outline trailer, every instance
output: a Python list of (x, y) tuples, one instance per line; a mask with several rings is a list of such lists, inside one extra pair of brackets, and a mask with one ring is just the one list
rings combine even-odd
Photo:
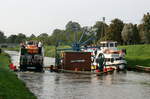
[(61, 60), (60, 69), (68, 70), (77, 71), (91, 71), (91, 53), (89, 52), (78, 52), (75, 51), (71, 52), (62, 52), (61, 55), (62, 53)]

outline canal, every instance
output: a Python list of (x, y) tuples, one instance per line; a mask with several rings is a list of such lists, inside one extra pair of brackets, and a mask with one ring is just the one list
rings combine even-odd
[[(30, 91), (34, 93), (38, 98), (39, 99), (150, 99), (150, 74), (146, 73), (142, 73), (130, 71), (124, 72), (114, 72), (113, 74), (103, 75), (104, 76), (88, 75), (71, 74), (67, 73), (52, 73), (48, 71), (43, 72), (45, 73), (22, 72), (17, 73), (19, 79), (23, 80), (26, 84)], [(12, 62), (17, 65), (18, 59), (18, 52), (12, 51), (6, 51), (11, 57)], [(48, 65), (54, 64), (54, 58), (50, 58), (46, 57), (44, 62), (45, 66), (50, 66)]]

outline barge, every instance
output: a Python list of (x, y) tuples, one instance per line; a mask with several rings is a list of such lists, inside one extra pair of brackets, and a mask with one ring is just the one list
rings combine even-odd
[(42, 45), (41, 42), (31, 41), (26, 41), (26, 43), (22, 43), (21, 46), (19, 54), (19, 67), (20, 71), (34, 70), (35, 71), (43, 71), (43, 66), (44, 54), (44, 50)]

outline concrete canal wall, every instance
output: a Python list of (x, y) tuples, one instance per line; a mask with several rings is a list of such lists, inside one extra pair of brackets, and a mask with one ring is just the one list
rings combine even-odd
[(136, 65), (135, 69), (136, 67), (136, 70), (148, 72), (150, 73), (150, 67), (142, 66)]

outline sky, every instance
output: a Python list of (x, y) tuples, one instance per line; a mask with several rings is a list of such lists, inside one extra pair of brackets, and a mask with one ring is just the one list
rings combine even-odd
[(120, 19), (126, 23), (130, 23), (131, 22), (135, 24), (139, 24), (140, 23), (143, 16), (145, 14), (150, 11), (150, 0), (0, 0), (0, 30), (4, 32), (7, 36), (14, 34), (23, 33), (29, 36), (32, 34), (38, 35), (42, 33), (47, 33), (50, 35), (53, 31), (55, 29), (65, 29), (65, 25), (70, 21), (74, 21), (80, 23), (81, 26), (90, 26), (94, 25), (97, 21), (102, 21), (102, 17), (106, 17), (106, 23), (108, 23), (109, 24), (111, 20), (115, 18), (119, 18)]

